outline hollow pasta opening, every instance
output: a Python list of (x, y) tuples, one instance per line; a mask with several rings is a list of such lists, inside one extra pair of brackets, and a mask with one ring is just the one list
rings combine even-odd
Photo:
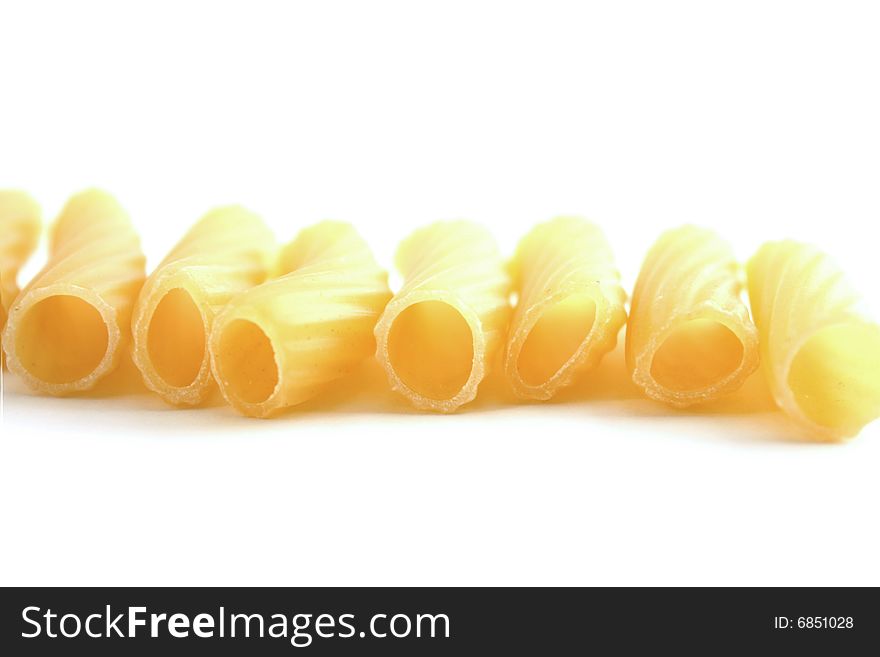
[(388, 338), (388, 347), (390, 363), (397, 375), (411, 390), (428, 399), (443, 400), (452, 398), (460, 392), (470, 377), (474, 362), (473, 336), (470, 326), (458, 310), (447, 303), (439, 301), (424, 301), (409, 306), (394, 319)]
[(223, 328), (216, 359), (220, 377), (230, 394), (245, 403), (254, 404), (263, 403), (269, 399), (279, 384), (279, 371), (275, 353), (270, 339), (258, 325), (246, 320), (234, 320)]
[(20, 363), (35, 378), (51, 384), (66, 384), (75, 382), (89, 375), (100, 365), (108, 349), (108, 329), (102, 316), (93, 305), (79, 297), (67, 295), (57, 295), (41, 300), (25, 312), (16, 331), (15, 353)]
[(670, 390), (685, 392), (707, 388), (721, 381), (739, 368), (744, 357), (744, 346), (738, 337), (726, 326), (718, 321), (707, 319), (694, 319), (677, 326), (666, 338), (654, 354), (651, 369), (652, 378), (660, 385)]
[(521, 349), (517, 363), (519, 375), (526, 384), (534, 386), (545, 383), (555, 375), (575, 354), (590, 333), (596, 318), (596, 303), (591, 297), (581, 294), (574, 294), (551, 306), (544, 311), (529, 333)]
[(169, 290), (156, 307), (149, 324), (147, 344), (150, 360), (157, 373), (170, 387), (185, 387), (191, 385), (199, 375), (205, 359), (206, 348), (206, 328), (200, 310), (189, 293), (182, 288)]
[(851, 435), (880, 414), (880, 327), (862, 323), (849, 323), (825, 328), (810, 337), (796, 355), (791, 365), (788, 382), (800, 408), (809, 419), (822, 426)]

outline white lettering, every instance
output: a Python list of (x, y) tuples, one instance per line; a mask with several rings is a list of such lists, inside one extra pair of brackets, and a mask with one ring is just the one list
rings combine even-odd
[(111, 630), (113, 630), (119, 638), (123, 638), (125, 636), (119, 628), (118, 624), (123, 618), (123, 614), (120, 614), (113, 618), (112, 614), (110, 605), (106, 605), (106, 635), (109, 639), (111, 635)]
[(169, 633), (176, 638), (185, 638), (189, 636), (189, 618), (183, 614), (173, 614), (168, 620)]
[(129, 627), (128, 634), (129, 638), (136, 638), (137, 632), (137, 627), (146, 625), (146, 619), (139, 619), (139, 614), (146, 613), (146, 607), (129, 607)]
[(27, 607), (22, 612), (22, 619), (26, 622), (34, 626), (37, 630), (33, 633), (29, 634), (23, 632), (21, 636), (24, 638), (34, 638), (40, 635), (42, 629), (39, 623), (28, 617), (28, 614), (32, 611), (40, 612), (40, 607)]
[(213, 617), (207, 614), (198, 614), (193, 621), (193, 630), (196, 635), (201, 638), (213, 638), (215, 622)]

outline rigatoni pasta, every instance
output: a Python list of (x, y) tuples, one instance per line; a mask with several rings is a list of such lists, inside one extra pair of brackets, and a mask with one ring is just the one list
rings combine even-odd
[(474, 399), (490, 368), (499, 363), (514, 394), (525, 399), (548, 400), (614, 349), (621, 327), (626, 324), (626, 364), (633, 381), (649, 396), (678, 407), (709, 401), (737, 389), (760, 364), (777, 404), (815, 438), (832, 441), (850, 438), (880, 415), (880, 325), (863, 316), (856, 293), (830, 258), (814, 248), (791, 240), (765, 244), (748, 263), (748, 288), (754, 322), (744, 301), (743, 273), (727, 243), (710, 230), (687, 226), (664, 233), (648, 252), (634, 290), (630, 314), (610, 247), (600, 229), (585, 219), (560, 216), (535, 227), (521, 240), (511, 261), (505, 264), (490, 233), (467, 221), (439, 222), (417, 230), (401, 243), (395, 259), (404, 283), (396, 296), (366, 243), (349, 223), (323, 222), (304, 230), (286, 247), (277, 251), (273, 235), (259, 217), (238, 206), (221, 207), (205, 215), (187, 232), (145, 282), (143, 253), (128, 215), (112, 196), (94, 189), (71, 197), (50, 230), (48, 263), (21, 292), (18, 287), (18, 272), (38, 243), (41, 227), (39, 206), (23, 192), (0, 191), (0, 358), (34, 390), (55, 395), (88, 390), (114, 369), (130, 341), (132, 359), (147, 386), (172, 404), (195, 405), (205, 400), (215, 381), (226, 400), (244, 416), (267, 417), (311, 399), (374, 354), (393, 388), (419, 409), (451, 413)]
[(397, 251), (396, 264), (404, 279), (403, 287), (389, 304), (376, 327), (377, 357), (386, 371), (392, 389), (406, 396), (416, 408), (428, 410), (450, 412), (473, 400), (480, 384), (503, 343), (510, 314), (510, 280), (494, 240), (486, 230), (470, 221), (437, 222), (416, 231), (403, 242)]
[[(17, 278), (19, 271), (38, 245), (41, 228), (41, 213), (38, 204), (26, 193), (13, 190), (0, 190), (0, 335), (5, 325), (8, 310), (19, 291)], [(0, 367), (5, 363), (5, 357), (2, 351), (2, 342), (0, 342)]]
[(208, 346), (208, 340), (214, 319), (233, 296), (264, 281), (274, 257), (275, 238), (260, 217), (238, 206), (230, 206), (211, 211), (192, 227), (147, 280), (139, 296), (133, 315), (133, 360), (148, 387), (173, 404), (195, 405), (204, 401), (213, 383)]
[(777, 404), (817, 439), (838, 440), (853, 437), (868, 423), (880, 416), (880, 326), (864, 317), (858, 309), (859, 297), (835, 263), (827, 256), (811, 246), (791, 241), (766, 243), (748, 263), (748, 285), (752, 309), (761, 337), (762, 368)]
[(511, 266), (514, 288), (518, 296), (518, 303), (511, 322), (505, 356), (505, 376), (515, 394), (523, 398), (543, 400), (549, 399), (562, 388), (572, 383), (577, 375), (596, 365), (604, 355), (615, 347), (620, 330), (626, 321), (626, 295), (620, 284), (620, 276), (614, 264), (612, 252), (602, 231), (594, 223), (575, 217), (560, 217), (539, 225), (520, 241)]
[(237, 295), (215, 321), (210, 342), (213, 372), (226, 400), (242, 414), (255, 417), (266, 417), (312, 398), (333, 382), (351, 371), (374, 351), (373, 327), (391, 295), (386, 272), (378, 266), (367, 244), (349, 224), (327, 221), (303, 230), (281, 253), (278, 277)]
[(680, 407), (711, 400), (738, 389), (759, 364), (758, 335), (742, 297), (741, 270), (728, 244), (712, 231), (692, 226), (686, 226), (663, 234), (648, 253), (635, 286), (627, 329), (626, 360), (634, 381), (652, 398)]
[(97, 190), (90, 190), (71, 197), (56, 221), (50, 234), (49, 259), (45, 267), (18, 296), (10, 309), (2, 342), (10, 370), (20, 375), (31, 388), (49, 394), (60, 395), (89, 389), (116, 367), (121, 352), (129, 339), (131, 310), (144, 279), (144, 259), (138, 238), (126, 213), (112, 196)]

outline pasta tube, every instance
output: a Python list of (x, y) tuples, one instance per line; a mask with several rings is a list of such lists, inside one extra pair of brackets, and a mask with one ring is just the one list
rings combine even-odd
[(510, 314), (509, 298), (510, 282), (498, 249), (491, 235), (481, 227), (469, 221), (435, 223), (416, 231), (401, 244), (396, 257), (397, 266), (405, 281), (403, 287), (389, 304), (376, 327), (377, 357), (385, 369), (392, 389), (406, 396), (416, 408), (450, 413), (474, 399), (479, 385), (503, 342)]
[(765, 243), (747, 265), (748, 281), (752, 309), (761, 337), (762, 369), (778, 405), (818, 439), (837, 440), (853, 437), (868, 423), (880, 416), (880, 326), (864, 318), (857, 309), (859, 298), (838, 267), (829, 257), (810, 246), (791, 241)]
[(616, 346), (618, 333), (626, 321), (625, 293), (621, 286), (619, 273), (615, 267), (611, 250), (601, 230), (590, 222), (574, 217), (561, 217), (537, 226), (520, 242), (512, 264), (514, 286), (519, 299), (509, 330), (505, 360), (505, 375), (515, 394), (523, 398), (546, 400), (573, 381), (577, 375), (593, 367)]
[[(8, 310), (19, 291), (17, 280), (18, 272), (38, 245), (41, 227), (41, 215), (39, 205), (28, 195), (20, 191), (0, 190), (0, 335), (5, 325)], [(0, 341), (0, 361), (5, 362)]]
[(379, 315), (391, 296), (386, 273), (377, 265), (367, 244), (349, 224), (327, 221), (306, 229), (282, 251), (279, 264), (280, 276), (238, 295), (215, 320), (210, 345), (214, 375), (226, 400), (243, 415), (265, 417), (314, 397), (332, 382), (348, 373), (372, 353), (375, 347), (372, 330)]
[(132, 323), (133, 337), (133, 361), (140, 371), (146, 385), (170, 403), (193, 405), (203, 402), (213, 383), (208, 346), (208, 337), (215, 317), (235, 294), (266, 280), (270, 260), (274, 254), (274, 236), (258, 216), (240, 207), (227, 207), (212, 211), (194, 225), (147, 280), (135, 306)]
[(740, 268), (728, 244), (712, 231), (691, 226), (686, 226), (663, 234), (648, 253), (635, 286), (627, 331), (626, 360), (634, 381), (652, 398), (680, 407), (711, 400), (738, 389), (759, 366), (757, 331), (741, 298)]
[(89, 389), (117, 366), (118, 358), (128, 339), (131, 308), (143, 282), (145, 262), (138, 238), (126, 213), (113, 197), (101, 191), (90, 190), (71, 197), (56, 221), (50, 235), (49, 258), (45, 267), (19, 295), (10, 310), (3, 341), (10, 370), (20, 375), (31, 388), (44, 393), (60, 395)]

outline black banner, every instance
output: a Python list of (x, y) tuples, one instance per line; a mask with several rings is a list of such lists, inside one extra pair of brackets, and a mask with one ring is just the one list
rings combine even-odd
[(675, 654), (712, 654), (732, 650), (810, 654), (864, 654), (880, 647), (880, 603), (875, 589), (270, 589), (91, 589), (2, 589), (0, 654), (9, 655), (107, 655), (149, 654), (174, 655), (286, 655), (299, 654), (325, 655), (582, 654), (588, 652), (629, 654), (650, 647)]

